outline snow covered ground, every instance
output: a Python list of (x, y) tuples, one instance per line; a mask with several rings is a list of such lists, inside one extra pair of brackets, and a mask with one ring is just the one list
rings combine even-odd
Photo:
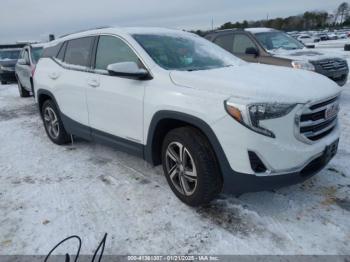
[(337, 39), (339, 40), (334, 40), (322, 41), (318, 43), (315, 44), (316, 48), (341, 48), (343, 49), (345, 44), (350, 44), (350, 39)]
[(246, 194), (239, 197), (225, 196), (204, 208), (191, 208), (181, 203), (173, 194), (168, 186), (160, 168), (154, 168), (139, 159), (98, 144), (78, 140), (72, 145), (60, 147), (50, 142), (46, 135), (33, 98), (20, 99), (16, 85), (0, 86), (0, 254), (46, 254), (58, 242), (68, 236), (75, 234), (83, 238), (82, 254), (92, 254), (106, 231), (108, 235), (105, 254), (287, 254), (350, 254), (350, 84), (345, 87), (341, 101), (342, 109), (341, 113), (342, 135), (338, 154), (325, 170), (305, 183), (270, 192)]

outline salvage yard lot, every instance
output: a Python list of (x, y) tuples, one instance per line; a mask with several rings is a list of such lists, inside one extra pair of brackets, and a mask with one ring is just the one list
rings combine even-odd
[(338, 154), (323, 171), (303, 184), (292, 186), (275, 191), (247, 194), (240, 196), (222, 196), (207, 207), (191, 208), (181, 203), (170, 190), (160, 167), (154, 168), (139, 159), (98, 144), (77, 140), (71, 145), (59, 147), (53, 144), (46, 135), (33, 98), (19, 99), (17, 85), (0, 86), (0, 254), (46, 254), (57, 243), (69, 235), (80, 235), (83, 240), (82, 254), (91, 254), (96, 248), (104, 233), (108, 233), (105, 253), (110, 254), (294, 254), (350, 254), (350, 83), (344, 89), (341, 101), (340, 121), (342, 126), (342, 134)]

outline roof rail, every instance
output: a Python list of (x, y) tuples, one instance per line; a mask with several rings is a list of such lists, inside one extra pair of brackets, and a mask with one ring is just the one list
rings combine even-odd
[(227, 29), (221, 29), (212, 31), (208, 33), (209, 34), (207, 35), (212, 34), (219, 32), (232, 31), (244, 31), (244, 29), (240, 28), (231, 28)]
[(62, 35), (57, 38), (62, 38), (73, 34), (85, 32), (93, 30), (95, 30), (109, 28), (112, 26), (101, 26), (99, 27), (90, 28), (86, 29), (80, 30), (73, 32)]

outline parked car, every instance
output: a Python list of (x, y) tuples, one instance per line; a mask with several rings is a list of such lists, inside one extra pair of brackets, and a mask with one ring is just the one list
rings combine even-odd
[(283, 32), (268, 28), (250, 28), (243, 30), (224, 30), (212, 32), (204, 37), (217, 44), (237, 56), (249, 62), (268, 64), (303, 69), (316, 72), (326, 76), (336, 82), (338, 85), (343, 86), (347, 81), (349, 70), (347, 61), (343, 59), (335, 57), (330, 57), (318, 50), (309, 50), (301, 43)]
[(314, 44), (321, 41), (320, 40), (318, 37), (314, 37), (307, 34), (302, 34), (304, 35), (300, 35), (297, 39), (298, 40), (306, 46), (312, 45), (314, 48)]
[(334, 33), (328, 33), (328, 39), (331, 40), (337, 40), (338, 39), (338, 35)]
[(317, 37), (320, 38), (321, 41), (325, 41), (329, 40), (329, 39), (328, 35), (324, 33), (319, 33), (321, 34), (316, 34)]
[(12, 82), (16, 81), (15, 74), (15, 66), (20, 53), (21, 48), (7, 48), (3, 49), (0, 49), (0, 80), (2, 85), (9, 83), (7, 82)]
[(347, 39), (348, 37), (347, 33), (339, 33), (338, 35), (337, 33), (338, 39)]
[(31, 44), (33, 45), (28, 45), (23, 48), (20, 55), (15, 68), (16, 76), (18, 85), (19, 93), (21, 97), (28, 97), (33, 91), (33, 78), (35, 71), (37, 63), (42, 54), (43, 48), (43, 44)]
[(303, 181), (320, 171), (336, 153), (339, 136), (338, 117), (340, 88), (333, 82), (317, 74), (302, 70), (293, 70), (281, 67), (246, 63), (221, 48), (198, 36), (182, 31), (155, 28), (111, 28), (83, 32), (67, 36), (49, 43), (37, 65), (34, 80), (34, 89), (46, 132), (51, 142), (61, 145), (69, 142), (71, 135), (108, 144), (143, 158), (155, 166), (161, 164), (170, 187), (177, 197), (187, 204), (195, 206), (207, 203), (221, 192), (238, 193), (274, 188)]

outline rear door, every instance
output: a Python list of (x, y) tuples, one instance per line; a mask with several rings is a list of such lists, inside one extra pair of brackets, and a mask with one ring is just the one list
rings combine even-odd
[(129, 142), (142, 143), (143, 137), (143, 101), (145, 89), (145, 82), (150, 82), (109, 75), (106, 69), (109, 64), (124, 62), (136, 62), (140, 67), (144, 67), (138, 57), (130, 46), (122, 39), (116, 36), (102, 35), (99, 39), (96, 50), (95, 73), (89, 80), (89, 86), (87, 90), (87, 99), (90, 125), (93, 129), (94, 135), (100, 138), (105, 135), (105, 133), (113, 135), (116, 141), (120, 138), (119, 143), (129, 146)]
[(89, 136), (89, 127), (88, 114), (86, 100), (86, 90), (88, 87), (88, 80), (91, 74), (90, 71), (91, 54), (95, 38), (94, 36), (90, 36), (77, 39), (70, 40), (64, 43), (55, 59), (59, 65), (56, 69), (49, 73), (49, 76), (55, 84), (54, 93), (56, 99), (63, 114), (63, 117), (67, 117), (71, 125), (69, 129), (74, 128), (70, 131), (83, 137)]

